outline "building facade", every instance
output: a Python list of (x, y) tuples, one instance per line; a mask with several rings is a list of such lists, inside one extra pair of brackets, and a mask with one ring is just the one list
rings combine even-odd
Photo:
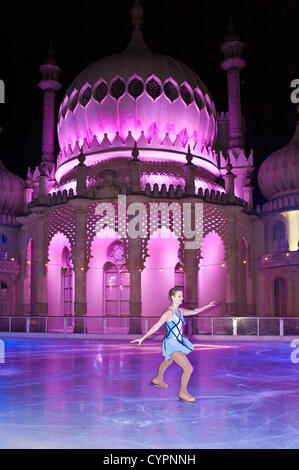
[[(258, 178), (259, 185), (268, 202), (254, 208), (252, 194), (253, 152), (244, 154), (244, 121), (241, 111), (239, 71), (246, 65), (242, 55), (244, 45), (231, 27), (221, 47), (224, 56), (221, 66), (227, 75), (228, 93), (228, 112), (216, 111), (211, 95), (204, 83), (189, 67), (167, 56), (151, 52), (145, 43), (142, 34), (143, 10), (137, 1), (132, 11), (133, 32), (130, 43), (123, 52), (98, 60), (78, 75), (66, 91), (59, 109), (57, 127), (60, 152), (55, 156), (54, 145), (56, 123), (55, 108), (55, 93), (61, 86), (59, 79), (60, 69), (51, 50), (40, 68), (42, 78), (39, 84), (44, 96), (42, 149), (41, 162), (35, 169), (28, 168), (26, 181), (12, 173), (0, 162), (0, 315), (52, 316), (51, 330), (59, 330), (62, 320), (67, 317), (67, 331), (82, 331), (82, 317), (88, 317), (88, 332), (97, 332), (99, 327), (97, 316), (114, 318), (116, 331), (125, 319), (130, 318), (130, 332), (140, 332), (142, 317), (159, 316), (168, 304), (167, 293), (175, 284), (184, 288), (184, 306), (191, 308), (218, 300), (213, 316), (296, 316), (299, 309), (299, 251), (299, 126), (290, 144), (268, 157), (260, 167)], [(184, 232), (184, 209), (189, 210), (195, 227), (192, 234), (201, 238), (200, 246), (188, 248), (191, 237)], [(130, 235), (129, 226), (141, 235)]]

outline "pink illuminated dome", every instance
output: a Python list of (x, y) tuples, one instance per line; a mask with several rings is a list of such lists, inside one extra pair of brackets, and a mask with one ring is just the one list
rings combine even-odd
[(132, 148), (136, 139), (140, 148), (147, 146), (154, 150), (166, 143), (168, 147), (175, 146), (185, 148), (190, 144), (192, 150), (196, 147), (211, 148), (215, 140), (217, 131), (216, 112), (210, 93), (197, 74), (184, 64), (165, 55), (151, 52), (145, 43), (141, 32), (142, 10), (140, 6), (137, 13), (136, 7), (131, 10), (134, 28), (130, 43), (124, 51), (101, 59), (90, 65), (77, 76), (67, 90), (60, 106), (58, 120), (58, 138), (61, 151), (58, 157), (58, 168), (73, 157), (81, 146), (93, 149), (104, 143), (106, 147), (112, 146), (116, 150), (123, 146)]
[(23, 194), (24, 182), (22, 178), (10, 172), (4, 165), (0, 159), (0, 214), (15, 214), (22, 209), (23, 198)]
[[(297, 121), (296, 129), (294, 135), (289, 143), (284, 147), (276, 151), (266, 158), (266, 159), (259, 168), (258, 177), (258, 184), (263, 194), (268, 200), (272, 200), (286, 196), (299, 194), (299, 121)], [(296, 110), (299, 111), (299, 106)]]

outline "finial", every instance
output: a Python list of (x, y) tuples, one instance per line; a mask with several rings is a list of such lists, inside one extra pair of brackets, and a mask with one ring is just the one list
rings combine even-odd
[(132, 157), (132, 161), (140, 161), (138, 160), (139, 152), (137, 146), (137, 144), (135, 140), (134, 146), (132, 150), (132, 154), (131, 152), (133, 159)]
[(230, 160), (230, 156), (228, 156), (228, 160), (226, 165), (227, 173), (228, 174), (232, 174), (231, 169), (232, 171), (232, 165)]
[(240, 37), (239, 36), (235, 31), (235, 29), (233, 23), (232, 17), (230, 15), (229, 19), (228, 32), (225, 37), (224, 40), (226, 42), (236, 41), (240, 41)]
[(191, 163), (193, 158), (193, 154), (192, 156), (190, 149), (190, 144), (188, 144), (188, 150), (186, 156), (187, 164), (185, 165), (192, 165), (192, 163)]
[(54, 55), (53, 45), (53, 41), (51, 39), (50, 43), (48, 53), (50, 56)]
[(81, 167), (85, 166), (84, 162), (86, 158), (82, 151), (82, 149), (78, 157), (79, 164), (77, 165), (80, 167)]
[(143, 18), (144, 12), (139, 0), (134, 0), (134, 2), (133, 6), (131, 10), (131, 23), (136, 29), (140, 29), (143, 24)]

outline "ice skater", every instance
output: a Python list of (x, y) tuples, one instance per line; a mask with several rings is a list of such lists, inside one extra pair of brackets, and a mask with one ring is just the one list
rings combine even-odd
[(192, 310), (184, 308), (179, 308), (183, 300), (183, 293), (180, 287), (173, 287), (169, 292), (168, 297), (172, 304), (162, 314), (158, 321), (141, 337), (131, 341), (131, 343), (138, 342), (138, 347), (148, 337), (159, 329), (166, 322), (167, 331), (162, 343), (162, 353), (165, 359), (159, 364), (157, 376), (153, 378), (151, 384), (161, 388), (165, 389), (169, 386), (163, 380), (163, 376), (168, 366), (174, 361), (183, 369), (181, 377), (180, 390), (178, 395), (179, 399), (189, 402), (194, 402), (195, 398), (187, 391), (187, 387), (193, 368), (186, 355), (193, 351), (194, 346), (189, 339), (182, 334), (182, 329), (186, 322), (184, 315), (187, 316), (195, 315), (203, 311), (216, 306), (216, 301), (213, 301), (206, 305)]

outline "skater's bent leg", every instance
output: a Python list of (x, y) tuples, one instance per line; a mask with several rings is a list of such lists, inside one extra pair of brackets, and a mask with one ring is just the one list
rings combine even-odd
[(178, 351), (171, 354), (171, 357), (183, 370), (181, 377), (180, 392), (178, 393), (182, 394), (186, 394), (190, 396), (192, 396), (188, 393), (187, 389), (187, 386), (191, 375), (193, 371), (193, 368), (190, 362), (186, 356), (186, 355)]
[(165, 359), (159, 364), (157, 376), (152, 380), (153, 383), (162, 387), (163, 388), (167, 388), (168, 386), (163, 381), (163, 377), (164, 373), (167, 368), (173, 361), (174, 360), (165, 360)]

